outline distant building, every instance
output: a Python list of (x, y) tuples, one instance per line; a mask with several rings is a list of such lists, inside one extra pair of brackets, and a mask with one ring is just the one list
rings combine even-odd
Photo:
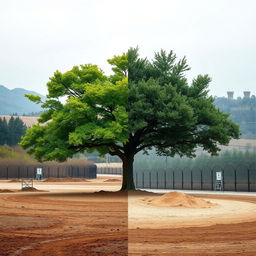
[(233, 91), (227, 91), (228, 100), (229, 99), (233, 99), (234, 93)]
[(250, 98), (250, 93), (252, 92), (248, 91), (244, 91), (243, 94), (244, 92), (244, 98)]

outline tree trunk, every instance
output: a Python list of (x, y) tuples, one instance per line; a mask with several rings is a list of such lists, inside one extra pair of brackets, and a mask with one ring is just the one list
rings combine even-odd
[(123, 181), (121, 190), (135, 190), (135, 187), (133, 177), (133, 168), (134, 156), (128, 156), (123, 159)]

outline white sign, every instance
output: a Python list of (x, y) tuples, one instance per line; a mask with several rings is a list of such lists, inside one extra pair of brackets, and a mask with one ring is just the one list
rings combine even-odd
[(216, 180), (221, 181), (222, 179), (222, 172), (216, 172)]
[(36, 171), (37, 175), (42, 175), (42, 168), (37, 168)]

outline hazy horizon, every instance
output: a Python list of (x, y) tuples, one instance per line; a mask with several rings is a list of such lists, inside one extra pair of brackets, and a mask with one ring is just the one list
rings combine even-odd
[(39, 1), (26, 0), (22, 1), (15, 0), (2, 3), (0, 13), (0, 29), (1, 37), (0, 68), (1, 72), (0, 83), (10, 89), (19, 88), (35, 91), (44, 95), (47, 93), (46, 83), (56, 70), (64, 72), (76, 65), (88, 63), (97, 64), (107, 74), (111, 74), (111, 67), (107, 64), (107, 59), (123, 53), (130, 47), (139, 46), (141, 55), (151, 60), (155, 52), (161, 49), (174, 51), (179, 59), (186, 55), (191, 70), (186, 74), (189, 82), (199, 74), (209, 74), (212, 79), (209, 89), (211, 95), (220, 97), (225, 96), (227, 91), (235, 91), (235, 97), (243, 96), (243, 91), (249, 91), (255, 95), (254, 61), (256, 57), (256, 37), (255, 32), (256, 18), (254, 14), (256, 2), (252, 0), (243, 1), (239, 0), (218, 0), (214, 1), (196, 0), (161, 0), (157, 2), (151, 0), (125, 1), (110, 0), (106, 1), (100, 0), (93, 1), (85, 0), (63, 1), (57, 0), (53, 2), (48, 0)]

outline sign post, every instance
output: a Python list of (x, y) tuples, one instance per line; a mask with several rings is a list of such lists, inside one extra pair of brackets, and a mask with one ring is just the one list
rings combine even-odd
[(36, 180), (42, 180), (42, 168), (36, 168)]
[(221, 171), (217, 171), (219, 172), (216, 172), (216, 179), (215, 186), (215, 190), (222, 191), (223, 191), (223, 176)]

